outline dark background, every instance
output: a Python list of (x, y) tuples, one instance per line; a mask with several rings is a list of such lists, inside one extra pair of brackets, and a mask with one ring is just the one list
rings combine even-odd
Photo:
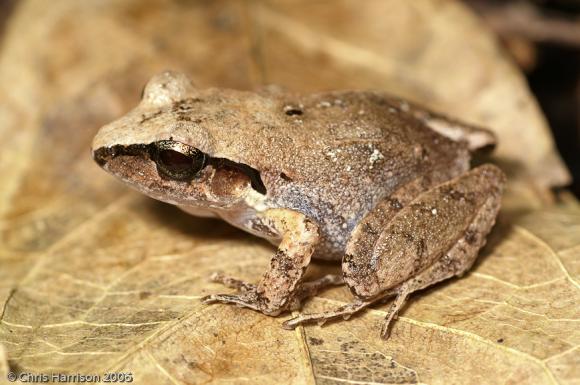
[(526, 75), (531, 89), (538, 101), (550, 125), (558, 148), (574, 179), (571, 189), (580, 198), (580, 1), (572, 0), (503, 1), (489, 0), (466, 0), (497, 34), (507, 50)]

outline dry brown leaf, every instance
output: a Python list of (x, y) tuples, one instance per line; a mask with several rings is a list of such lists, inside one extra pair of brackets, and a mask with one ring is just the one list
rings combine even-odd
[[(502, 223), (493, 234), (490, 248), (484, 252), (476, 269), (466, 277), (434, 288), (416, 297), (394, 326), (391, 339), (387, 343), (378, 338), (379, 324), (385, 313), (383, 306), (346, 322), (302, 328), (294, 332), (280, 329), (281, 320), (228, 306), (202, 306), (197, 299), (202, 295), (222, 289), (207, 282), (208, 273), (218, 268), (248, 279), (257, 279), (268, 263), (271, 247), (219, 222), (190, 217), (129, 192), (96, 216), (84, 223), (42, 255), (11, 296), (4, 313), (0, 341), (7, 346), (12, 366), (21, 370), (102, 373), (109, 371), (131, 371), (141, 383), (159, 376), (169, 376), (168, 382), (242, 382), (246, 379), (277, 383), (333, 383), (343, 380), (382, 383), (405, 382), (442, 383), (493, 383), (500, 378), (509, 383), (570, 383), (578, 379), (579, 303), (580, 210), (552, 210), (536, 212), (513, 223)], [(305, 310), (333, 307), (350, 300), (348, 291), (340, 287), (309, 303)], [(318, 265), (315, 274), (324, 268)]]
[[(0, 345), (5, 349), (11, 371), (86, 373), (132, 371), (138, 384), (233, 383), (511, 383), (578, 383), (580, 379), (580, 282), (580, 210), (576, 204), (540, 209), (544, 193), (533, 187), (562, 183), (566, 177), (541, 116), (521, 77), (506, 60), (477, 20), (455, 1), (265, 1), (125, 2), (36, 0), (19, 2), (7, 25), (0, 57), (0, 137), (5, 145), (0, 154), (0, 235)], [(295, 89), (380, 88), (396, 92), (472, 121), (491, 125), (501, 137), (497, 159), (511, 171), (511, 183), (499, 223), (474, 270), (467, 276), (430, 289), (415, 297), (396, 323), (389, 342), (377, 338), (384, 305), (345, 322), (286, 331), (280, 328), (281, 319), (227, 306), (201, 306), (199, 296), (223, 290), (206, 279), (216, 268), (255, 281), (265, 269), (274, 248), (219, 221), (195, 218), (129, 191), (100, 170), (90, 159), (88, 147), (97, 127), (115, 118), (136, 103), (142, 85), (151, 74), (167, 67), (191, 73), (198, 84), (246, 88), (273, 81)], [(352, 298), (345, 288), (328, 291), (305, 305), (305, 311), (336, 306)], [(309, 273), (314, 277), (336, 267), (315, 264)], [(0, 352), (0, 375), (5, 360)]]

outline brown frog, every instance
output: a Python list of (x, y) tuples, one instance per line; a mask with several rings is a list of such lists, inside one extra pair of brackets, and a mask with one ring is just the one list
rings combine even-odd
[[(238, 290), (238, 294), (216, 294), (205, 297), (203, 301), (235, 304), (273, 316), (299, 307), (301, 301), (328, 285), (346, 283), (356, 298), (351, 303), (327, 313), (301, 315), (284, 323), (285, 327), (292, 328), (301, 323), (348, 316), (378, 301), (395, 296), (381, 333), (386, 339), (390, 324), (411, 293), (465, 272), (472, 266), (498, 213), (505, 176), (497, 167), (487, 164), (470, 170), (470, 153), (494, 145), (495, 137), (490, 131), (465, 124), (379, 92), (343, 91), (303, 95), (278, 91), (249, 92), (215, 88), (197, 90), (184, 74), (165, 72), (152, 78), (145, 87), (141, 103), (124, 117), (101, 128), (92, 144), (93, 157), (102, 168), (148, 196), (177, 206), (193, 215), (220, 218), (250, 233), (267, 239), (278, 246), (268, 270), (256, 285), (216, 273), (213, 280)], [(305, 283), (302, 277), (312, 258), (342, 261), (343, 277), (330, 275)]]

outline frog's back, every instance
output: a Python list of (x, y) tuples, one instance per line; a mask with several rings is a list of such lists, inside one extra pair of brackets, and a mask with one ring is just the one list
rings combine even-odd
[(315, 256), (326, 259), (340, 259), (352, 229), (377, 203), (411, 180), (427, 175), (442, 179), (461, 173), (469, 168), (469, 154), (465, 145), (451, 140), (435, 132), (408, 112), (409, 106), (380, 93), (350, 91), (303, 95), (281, 93), (266, 95), (233, 91), (228, 95), (221, 91), (212, 96), (210, 89), (208, 106), (216, 111), (204, 111), (204, 117), (214, 117), (213, 121), (202, 121), (213, 138), (213, 155), (245, 164), (259, 171), (267, 190), (267, 205), (273, 207), (287, 207), (300, 211), (319, 222), (323, 243)]
[(343, 186), (360, 180), (380, 182), (388, 192), (408, 173), (415, 174), (433, 165), (445, 163), (467, 153), (465, 146), (436, 133), (406, 111), (408, 107), (404, 102), (400, 103), (381, 93), (357, 91), (334, 92), (306, 95), (280, 93), (269, 95), (227, 90), (208, 90), (202, 97), (208, 110), (200, 110), (200, 119), (190, 116), (206, 132), (210, 133), (213, 144), (209, 152), (214, 156), (249, 165), (264, 174), (277, 175), (284, 174), (286, 180), (320, 184), (323, 180), (328, 187), (333, 181)]
[(420, 176), (429, 175), (441, 180), (461, 173), (469, 168), (469, 154), (465, 145), (451, 140), (435, 132), (407, 112), (407, 105), (373, 92), (335, 92), (305, 96), (279, 96), (263, 118), (267, 120), (253, 136), (254, 143), (258, 142), (257, 151), (265, 150), (263, 154), (244, 160), (260, 171), (271, 196), (273, 206), (289, 207), (300, 211), (315, 219), (320, 224), (324, 244), (315, 256), (327, 259), (340, 258), (353, 228), (377, 203), (405, 184)]

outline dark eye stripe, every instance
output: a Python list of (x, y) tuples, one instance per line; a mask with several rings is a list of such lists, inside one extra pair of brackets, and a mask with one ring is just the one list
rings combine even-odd
[(189, 145), (171, 140), (162, 140), (151, 144), (151, 157), (155, 161), (159, 173), (167, 178), (175, 180), (190, 180), (204, 168), (209, 164), (215, 167), (232, 167), (246, 174), (250, 179), (252, 188), (262, 194), (266, 194), (266, 188), (262, 180), (259, 172), (255, 169), (245, 164), (231, 161), (226, 159), (210, 157), (201, 151)]
[(227, 159), (210, 157), (208, 160), (208, 163), (217, 168), (222, 167), (230, 167), (238, 170), (242, 172), (247, 175), (250, 180), (252, 188), (263, 195), (267, 193), (267, 190), (263, 182), (259, 171), (245, 164), (231, 161)]

